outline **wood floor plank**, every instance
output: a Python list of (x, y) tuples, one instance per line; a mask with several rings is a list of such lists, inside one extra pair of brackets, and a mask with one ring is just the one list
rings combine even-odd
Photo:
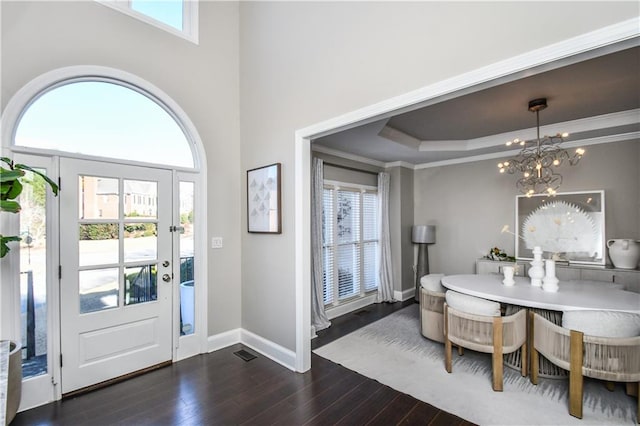
[(405, 394), (400, 393), (383, 409), (370, 421), (366, 424), (372, 426), (382, 426), (395, 425), (401, 422), (406, 416), (416, 405), (419, 401)]
[(286, 426), (289, 425), (297, 425), (304, 424), (326, 408), (332, 404), (342, 396), (344, 392), (357, 386), (367, 379), (363, 376), (345, 369), (340, 366), (336, 366), (343, 370), (341, 379), (326, 387), (318, 389), (316, 394), (303, 403), (295, 407), (295, 409), (278, 418), (273, 424)]
[(336, 425), (347, 426), (351, 426), (355, 424), (364, 424), (368, 422), (372, 419), (400, 393), (387, 386), (382, 386), (367, 400), (357, 406), (349, 413), (337, 422)]
[(419, 424), (424, 425), (428, 424), (439, 414), (440, 410), (431, 405), (421, 402), (420, 402), (415, 405), (413, 409), (409, 411), (405, 417), (398, 423), (401, 425), (414, 425)]
[(371, 380), (364, 380), (361, 384), (346, 392), (340, 398), (320, 412), (306, 423), (306, 425), (315, 426), (333, 425), (353, 411), (359, 405), (368, 400), (375, 391), (380, 388), (380, 384)]

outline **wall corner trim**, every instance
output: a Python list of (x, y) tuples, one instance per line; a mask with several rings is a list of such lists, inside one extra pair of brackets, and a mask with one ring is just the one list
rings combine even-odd
[(394, 291), (394, 299), (398, 300), (402, 302), (403, 302), (410, 299), (414, 297), (415, 293), (415, 289), (411, 288), (412, 289), (408, 289), (400, 291)]
[(245, 345), (266, 357), (292, 371), (296, 371), (295, 364), (296, 357), (294, 352), (242, 328), (238, 328), (207, 337), (208, 339), (208, 345), (207, 352), (212, 352), (239, 343)]
[(214, 335), (208, 337), (207, 353), (209, 353), (241, 342), (241, 328), (234, 329)]
[(292, 371), (296, 371), (295, 362), (296, 364), (296, 356), (295, 352), (281, 346), (249, 331), (242, 329), (240, 335), (241, 339), (241, 343), (253, 349), (268, 358), (278, 363)]

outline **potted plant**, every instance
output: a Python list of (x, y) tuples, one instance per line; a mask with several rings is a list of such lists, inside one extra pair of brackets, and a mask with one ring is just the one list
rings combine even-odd
[[(0, 156), (0, 211), (16, 214), (20, 212), (21, 206), (17, 200), (22, 192), (24, 185), (31, 182), (24, 178), (27, 171), (31, 172), (43, 178), (53, 191), (54, 195), (58, 195), (58, 185), (41, 172), (26, 165), (13, 162), (10, 158)], [(15, 415), (20, 404), (22, 376), (22, 357), (20, 345), (13, 341), (9, 342), (8, 363), (7, 399), (5, 417), (7, 424), (11, 422)], [(0, 258), (4, 258), (10, 250), (9, 243), (18, 242), (22, 239), (18, 236), (7, 236), (0, 234)]]

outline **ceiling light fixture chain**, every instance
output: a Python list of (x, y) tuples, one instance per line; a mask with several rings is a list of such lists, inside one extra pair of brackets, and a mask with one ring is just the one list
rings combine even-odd
[(556, 172), (556, 168), (561, 166), (565, 162), (572, 166), (576, 165), (582, 157), (585, 151), (581, 148), (576, 149), (575, 153), (571, 154), (559, 146), (563, 140), (568, 137), (568, 133), (557, 134), (553, 136), (540, 137), (540, 121), (539, 112), (547, 107), (547, 98), (540, 98), (529, 101), (528, 110), (536, 113), (536, 120), (537, 136), (535, 140), (528, 141), (517, 139), (506, 142), (506, 146), (517, 144), (523, 148), (516, 157), (498, 164), (499, 172), (513, 174), (518, 173), (522, 174), (516, 183), (517, 190), (528, 196), (545, 193), (554, 196), (562, 183), (562, 176)]

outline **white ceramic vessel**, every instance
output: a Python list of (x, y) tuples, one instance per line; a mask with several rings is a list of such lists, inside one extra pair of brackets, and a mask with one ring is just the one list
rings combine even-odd
[(504, 276), (503, 283), (506, 286), (511, 286), (515, 285), (514, 277), (515, 269), (513, 266), (504, 266), (503, 269)]
[(607, 241), (607, 246), (609, 250), (609, 255), (613, 264), (616, 268), (627, 269), (633, 269), (637, 268), (640, 257), (640, 243), (638, 240), (628, 239), (611, 239)]

